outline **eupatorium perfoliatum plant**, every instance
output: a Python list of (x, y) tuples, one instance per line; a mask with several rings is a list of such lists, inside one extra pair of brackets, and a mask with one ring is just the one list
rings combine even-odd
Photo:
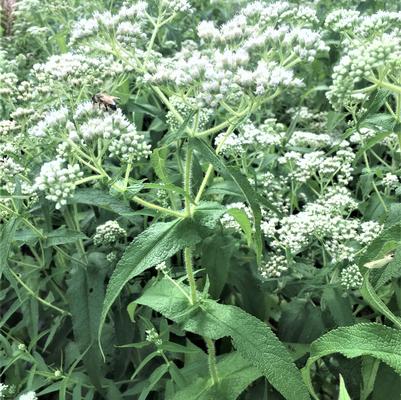
[(401, 179), (401, 13), (398, 1), (361, 1), (130, 0), (2, 1), (0, 46), (0, 400), (58, 399), (63, 400), (216, 400), (399, 399), (401, 395)]

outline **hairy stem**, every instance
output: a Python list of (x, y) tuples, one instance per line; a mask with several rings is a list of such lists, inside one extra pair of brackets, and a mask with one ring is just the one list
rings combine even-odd
[(213, 385), (216, 385), (219, 381), (217, 368), (216, 359), (216, 354), (214, 342), (209, 338), (208, 337), (204, 337), (204, 339), (206, 343), (208, 351), (208, 361), (209, 371), (212, 381)]
[(185, 214), (184, 213), (168, 209), (157, 205), (144, 200), (137, 196), (135, 196), (131, 199), (135, 202), (147, 208), (153, 209), (155, 210), (166, 214), (172, 216), (179, 218), (184, 218)]
[(189, 217), (191, 216), (191, 192), (192, 164), (192, 160), (193, 152), (192, 148), (188, 145), (186, 156), (184, 175), (184, 180), (185, 202), (185, 208), (186, 216)]
[(192, 305), (196, 303), (197, 299), (196, 284), (194, 276), (192, 260), (192, 252), (191, 248), (187, 247), (184, 250), (184, 259), (186, 271), (190, 287), (191, 297), (191, 303)]

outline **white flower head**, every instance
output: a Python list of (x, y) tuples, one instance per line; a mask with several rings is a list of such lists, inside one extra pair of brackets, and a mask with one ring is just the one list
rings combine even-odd
[(34, 391), (30, 391), (26, 393), (19, 396), (18, 399), (19, 400), (37, 400), (38, 398), (35, 392)]

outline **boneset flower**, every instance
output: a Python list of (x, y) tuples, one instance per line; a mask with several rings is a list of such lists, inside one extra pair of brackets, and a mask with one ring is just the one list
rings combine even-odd
[(18, 399), (19, 400), (38, 400), (38, 397), (37, 397), (35, 392), (34, 391), (30, 391), (26, 393), (19, 396)]
[(68, 164), (62, 159), (56, 159), (42, 165), (39, 176), (35, 178), (34, 189), (40, 192), (44, 192), (47, 199), (56, 203), (56, 210), (67, 204), (67, 200), (73, 197), (73, 194), (76, 186), (75, 182), (84, 174), (80, 171), (80, 167), (76, 164), (72, 165)]
[(144, 134), (137, 131), (135, 127), (123, 114), (120, 109), (112, 113), (101, 112), (88, 104), (90, 103), (84, 103), (76, 110), (75, 117), (82, 122), (76, 126), (70, 124), (69, 131), (69, 136), (71, 140), (85, 145), (89, 145), (99, 139), (104, 139), (103, 147), (104, 145), (107, 149), (110, 157), (116, 157), (126, 161), (134, 161), (146, 158), (151, 154), (150, 146), (145, 140)]
[(163, 342), (158, 333), (153, 327), (152, 329), (146, 330), (145, 331), (146, 335), (146, 339), (145, 340), (158, 346), (162, 345)]
[(96, 228), (96, 233), (94, 237), (94, 244), (98, 246), (103, 245), (108, 245), (112, 244), (116, 242), (121, 238), (126, 236), (126, 231), (122, 228), (120, 226), (118, 222), (113, 220), (110, 220)]
[(276, 254), (277, 255), (272, 255), (270, 259), (259, 267), (259, 272), (263, 278), (277, 278), (281, 276), (285, 272), (288, 270), (288, 265), (286, 257), (282, 255)]
[(356, 264), (352, 264), (341, 271), (341, 285), (345, 287), (347, 289), (358, 289), (362, 286), (363, 282), (363, 277), (361, 273), (360, 272), (359, 268)]

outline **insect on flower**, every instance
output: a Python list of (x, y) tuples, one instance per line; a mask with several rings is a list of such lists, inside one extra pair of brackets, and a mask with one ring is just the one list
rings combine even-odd
[(92, 100), (93, 104), (99, 104), (99, 109), (103, 104), (103, 106), (107, 112), (110, 108), (111, 110), (115, 110), (117, 109), (117, 105), (116, 100), (120, 99), (119, 98), (114, 96), (111, 96), (107, 94), (103, 93), (98, 93), (92, 96)]

